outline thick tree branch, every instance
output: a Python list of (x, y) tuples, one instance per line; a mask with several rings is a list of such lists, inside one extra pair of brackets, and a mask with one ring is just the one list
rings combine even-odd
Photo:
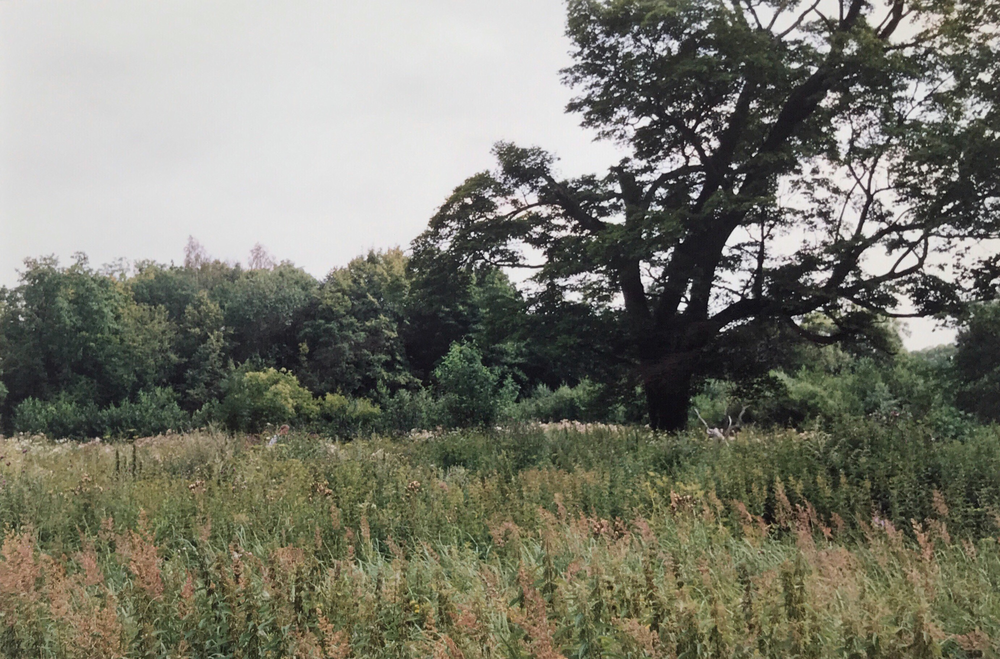
[[(764, 193), (775, 174), (775, 167), (768, 161), (782, 149), (800, 125), (813, 115), (830, 90), (837, 70), (837, 61), (844, 46), (842, 42), (835, 42), (824, 63), (811, 75), (791, 91), (756, 155), (751, 160), (746, 170), (748, 174), (738, 194), (745, 199), (752, 199)], [(748, 210), (739, 210), (716, 216), (711, 224), (691, 233), (676, 249), (667, 270), (667, 281), (656, 312), (658, 323), (664, 323), (675, 314), (682, 295), (696, 277), (700, 280), (698, 305), (706, 308), (710, 289), (705, 290), (705, 282), (712, 282), (723, 250), (732, 232), (742, 223)], [(846, 32), (854, 28), (862, 15), (865, 0), (852, 0), (850, 7), (836, 28), (836, 32)], [(692, 211), (699, 213), (707, 202), (722, 185), (722, 178), (714, 179), (714, 168), (708, 168), (709, 178)], [(682, 281), (670, 281), (675, 277)]]
[(650, 318), (649, 304), (641, 277), (640, 261), (635, 258), (621, 258), (616, 265), (619, 275), (619, 284), (622, 291), (626, 310), (633, 322), (639, 324), (632, 329), (640, 331), (647, 331)]
[(729, 121), (721, 136), (718, 148), (712, 155), (707, 167), (708, 177), (695, 205), (696, 209), (703, 208), (708, 199), (723, 185), (725, 174), (729, 172), (736, 149), (745, 130), (750, 114), (751, 103), (757, 90), (757, 83), (751, 78), (752, 74), (748, 74), (737, 100)]
[(704, 167), (691, 165), (685, 165), (662, 174), (650, 184), (642, 200), (643, 205), (648, 208), (655, 198), (655, 196), (663, 186), (675, 179), (691, 174), (704, 171)]
[(600, 233), (606, 226), (604, 222), (587, 212), (579, 203), (565, 185), (555, 180), (550, 174), (546, 174), (544, 178), (556, 199), (558, 206), (572, 219), (579, 224), (581, 228), (593, 234)]
[(829, 335), (821, 334), (807, 330), (796, 323), (793, 317), (785, 315), (781, 317), (782, 321), (799, 336), (809, 341), (818, 345), (833, 345), (847, 336), (845, 332), (839, 331)]
[(894, 0), (893, 5), (889, 14), (883, 23), (877, 30), (879, 38), (884, 41), (888, 39), (895, 31), (904, 17), (904, 0)]

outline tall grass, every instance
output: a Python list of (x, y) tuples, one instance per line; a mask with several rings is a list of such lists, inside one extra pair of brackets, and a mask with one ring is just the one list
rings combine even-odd
[(489, 434), (461, 433), (337, 444), (295, 434), (271, 450), (246, 439), (210, 433), (154, 438), (126, 445), (56, 443), (22, 438), (0, 442), (0, 522), (5, 530), (0, 559), (0, 657), (629, 657), (995, 657), (1000, 639), (1000, 552), (996, 514), (1000, 507), (1000, 437), (989, 429), (965, 443), (939, 441), (917, 426), (841, 428), (836, 434), (748, 434), (723, 447), (696, 436), (659, 436), (640, 429), (587, 426), (536, 426)]

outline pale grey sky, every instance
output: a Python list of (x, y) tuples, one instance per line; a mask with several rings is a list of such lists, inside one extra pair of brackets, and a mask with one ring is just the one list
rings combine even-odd
[[(562, 0), (152, 0), (0, 0), (0, 285), (13, 285), (24, 257), (55, 254), (67, 263), (72, 252), (84, 251), (96, 265), (121, 258), (180, 262), (187, 235), (194, 235), (213, 256), (244, 261), (253, 244), (260, 241), (279, 259), (290, 259), (318, 277), (372, 247), (407, 246), (454, 187), (472, 173), (492, 166), (489, 149), (499, 139), (542, 145), (558, 154), (567, 175), (596, 170), (617, 159), (611, 146), (597, 143), (563, 109), (570, 96), (557, 71), (569, 63)], [(932, 323), (920, 322), (906, 343), (915, 349), (951, 339), (948, 333), (932, 333)]]

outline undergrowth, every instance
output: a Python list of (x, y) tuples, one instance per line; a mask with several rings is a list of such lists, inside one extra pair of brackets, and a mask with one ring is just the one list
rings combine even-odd
[(21, 438), (0, 441), (0, 520), (5, 532), (0, 560), (0, 657), (540, 657), (994, 657), (1000, 640), (1000, 437), (990, 428), (963, 442), (940, 441), (920, 426), (871, 422), (824, 433), (747, 434), (724, 446), (694, 435), (662, 436), (641, 429), (563, 424), (485, 433), (449, 433), (338, 444), (293, 434), (272, 449), (241, 437), (210, 433), (154, 438), (121, 445), (57, 443)]

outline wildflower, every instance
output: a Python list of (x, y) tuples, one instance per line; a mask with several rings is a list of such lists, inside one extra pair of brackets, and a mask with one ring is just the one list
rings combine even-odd
[(313, 484), (313, 491), (317, 494), (324, 497), (329, 497), (334, 494), (333, 490), (328, 486), (328, 482), (324, 481), (322, 484), (318, 482)]
[(95, 586), (104, 583), (104, 577), (98, 565), (96, 553), (92, 544), (87, 543), (85, 550), (76, 556), (77, 561), (84, 570), (84, 586)]
[(494, 543), (499, 547), (503, 547), (508, 540), (508, 536), (516, 540), (520, 537), (520, 529), (512, 520), (506, 520), (499, 524), (487, 525)]
[(323, 649), (329, 659), (347, 659), (350, 655), (351, 650), (348, 638), (344, 631), (334, 631), (333, 625), (324, 617), (321, 614), (318, 621), (318, 627), (321, 633), (323, 640)]
[(565, 659), (564, 655), (553, 647), (555, 625), (549, 622), (547, 616), (545, 601), (534, 587), (524, 567), (519, 570), (518, 578), (524, 597), (525, 613), (512, 612), (512, 619), (527, 632), (531, 642), (527, 644), (531, 656), (541, 659)]
[(950, 512), (943, 495), (939, 490), (934, 489), (932, 493), (932, 506), (937, 514), (941, 517), (947, 517)]
[(0, 594), (15, 594), (23, 600), (33, 601), (37, 597), (36, 588), (36, 582), (41, 573), (39, 564), (34, 557), (33, 530), (29, 528), (18, 534), (10, 530), (4, 539), (0, 553), (4, 559), (0, 564)]
[(129, 558), (129, 568), (135, 577), (140, 588), (152, 599), (158, 599), (162, 596), (164, 588), (160, 570), (160, 559), (158, 555), (158, 550), (147, 528), (145, 512), (140, 511), (139, 532), (129, 530), (123, 553)]

